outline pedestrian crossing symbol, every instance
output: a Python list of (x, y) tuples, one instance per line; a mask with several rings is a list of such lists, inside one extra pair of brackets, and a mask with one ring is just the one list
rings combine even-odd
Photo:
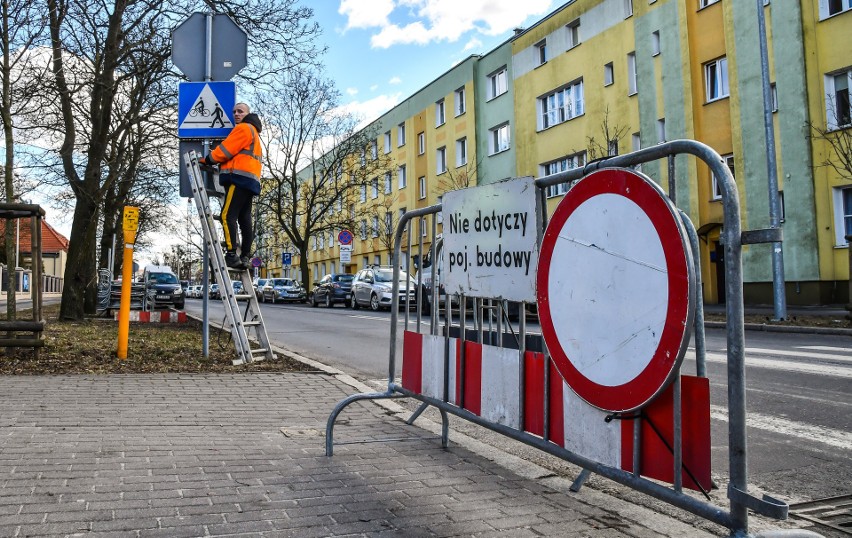
[(236, 100), (235, 93), (235, 83), (231, 81), (222, 82), (200, 82), (180, 83), (179, 88), (179, 117), (178, 134), (180, 138), (225, 138), (235, 125), (231, 113)]

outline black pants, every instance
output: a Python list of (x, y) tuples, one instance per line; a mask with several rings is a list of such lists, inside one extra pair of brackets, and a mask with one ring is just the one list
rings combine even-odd
[(241, 239), (240, 250), (242, 256), (250, 256), (253, 241), (252, 214), (252, 205), (253, 193), (245, 189), (232, 184), (227, 187), (222, 213), (222, 221), (227, 251), (236, 251), (237, 243), (237, 225), (239, 225)]

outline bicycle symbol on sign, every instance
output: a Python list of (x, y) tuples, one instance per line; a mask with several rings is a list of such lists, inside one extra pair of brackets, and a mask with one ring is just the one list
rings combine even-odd
[(199, 115), (203, 117), (206, 117), (210, 115), (210, 110), (205, 107), (203, 99), (199, 99), (198, 103), (191, 109), (189, 113), (190, 117), (194, 117)]

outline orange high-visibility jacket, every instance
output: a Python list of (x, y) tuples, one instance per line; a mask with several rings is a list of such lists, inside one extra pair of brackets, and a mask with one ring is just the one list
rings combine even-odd
[(257, 129), (252, 125), (244, 121), (235, 126), (227, 138), (212, 151), (210, 155), (215, 162), (222, 163), (220, 167), (220, 174), (232, 174), (254, 180), (257, 184), (259, 192), (261, 167), (262, 149)]

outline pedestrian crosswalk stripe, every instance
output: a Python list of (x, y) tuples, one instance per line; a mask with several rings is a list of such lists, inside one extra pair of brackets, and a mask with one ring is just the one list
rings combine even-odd
[[(747, 426), (753, 428), (810, 440), (844, 450), (852, 450), (852, 433), (817, 425), (803, 423), (761, 413), (749, 412), (746, 419)], [(728, 412), (726, 407), (711, 404), (711, 419), (728, 422)]]

